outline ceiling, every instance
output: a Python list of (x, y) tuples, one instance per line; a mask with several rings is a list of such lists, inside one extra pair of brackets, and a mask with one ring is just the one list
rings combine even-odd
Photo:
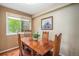
[(0, 3), (0, 5), (10, 8), (21, 11), (27, 13), (31, 15), (34, 15), (42, 12), (50, 9), (58, 7), (60, 5), (65, 4), (67, 3), (34, 3), (36, 4), (32, 3), (34, 4), (21, 3)]

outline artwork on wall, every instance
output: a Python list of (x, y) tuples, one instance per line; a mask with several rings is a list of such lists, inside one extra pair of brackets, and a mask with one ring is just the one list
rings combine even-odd
[(41, 29), (44, 30), (52, 30), (53, 28), (53, 16), (49, 16), (51, 17), (43, 18), (41, 21)]

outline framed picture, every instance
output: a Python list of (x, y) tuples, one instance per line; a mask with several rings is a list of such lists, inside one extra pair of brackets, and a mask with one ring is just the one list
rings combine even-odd
[(41, 29), (44, 30), (52, 30), (53, 28), (53, 16), (52, 16), (45, 18), (41, 19)]

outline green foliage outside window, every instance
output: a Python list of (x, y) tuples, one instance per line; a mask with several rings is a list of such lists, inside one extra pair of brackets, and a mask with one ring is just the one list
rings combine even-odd
[(14, 33), (22, 31), (21, 30), (21, 21), (16, 19), (10, 18), (9, 19), (8, 24), (9, 28), (8, 26), (9, 30), (9, 32)]

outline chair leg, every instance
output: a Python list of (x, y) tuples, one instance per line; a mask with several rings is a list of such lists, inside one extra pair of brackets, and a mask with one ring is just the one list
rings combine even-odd
[(21, 56), (20, 52), (19, 55), (20, 56)]
[(20, 56), (22, 56), (20, 52), (19, 55)]
[(20, 51), (19, 54), (19, 56), (23, 56), (22, 51)]

